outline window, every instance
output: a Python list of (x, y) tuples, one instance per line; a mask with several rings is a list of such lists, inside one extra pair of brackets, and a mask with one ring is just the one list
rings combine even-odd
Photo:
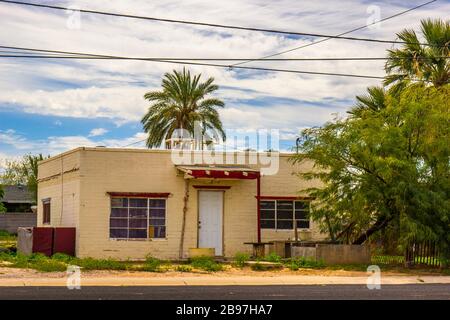
[(135, 198), (111, 197), (111, 204), (110, 227), (110, 238), (117, 239), (137, 239), (166, 238), (166, 199), (144, 198)]
[(261, 210), (261, 228), (265, 229), (286, 230), (291, 230), (295, 228), (294, 222), (296, 222), (299, 229), (310, 227), (309, 214), (310, 205), (309, 201), (275, 200), (267, 201), (265, 200), (260, 202)]
[(44, 199), (43, 201), (42, 199), (43, 209), (43, 224), (50, 224), (51, 216), (51, 206), (50, 199)]

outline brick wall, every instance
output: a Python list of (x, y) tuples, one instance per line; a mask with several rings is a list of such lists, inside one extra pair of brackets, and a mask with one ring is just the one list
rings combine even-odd
[[(39, 222), (42, 216), (42, 206), (40, 201), (45, 198), (51, 198), (51, 226), (71, 226), (77, 228), (76, 254), (81, 257), (109, 257), (125, 259), (137, 259), (149, 254), (159, 258), (174, 259), (178, 258), (183, 212), (184, 182), (183, 175), (178, 173), (171, 160), (171, 151), (132, 149), (80, 148), (64, 154), (42, 162), (39, 167), (39, 178), (43, 180), (39, 183), (38, 202)], [(224, 254), (229, 257), (238, 252), (251, 252), (251, 247), (243, 243), (257, 240), (256, 180), (204, 180), (196, 179), (191, 181), (184, 241), (184, 256), (187, 257), (188, 249), (197, 247), (198, 227), (198, 191), (193, 185), (231, 186), (224, 193), (223, 234)], [(170, 193), (167, 203), (166, 230), (166, 239), (130, 241), (110, 240), (109, 234), (110, 196), (106, 192), (141, 192)], [(280, 155), (280, 169), (276, 175), (266, 175), (261, 178), (261, 195), (266, 196), (297, 196), (299, 190), (319, 184), (319, 182), (302, 180), (292, 173), (311, 169), (312, 162), (292, 165), (288, 160), (289, 155)], [(293, 238), (293, 231), (281, 231), (262, 230), (262, 241)], [(312, 222), (310, 230), (313, 241), (324, 237)]]

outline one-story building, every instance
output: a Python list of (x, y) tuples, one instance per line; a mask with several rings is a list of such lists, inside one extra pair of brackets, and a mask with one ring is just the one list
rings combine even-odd
[(38, 173), (38, 226), (61, 227), (76, 227), (76, 256), (83, 257), (130, 259), (140, 259), (149, 254), (155, 257), (166, 259), (188, 258), (189, 248), (214, 248), (217, 256), (232, 257), (238, 252), (251, 252), (252, 247), (245, 243), (295, 239), (295, 228), (303, 239), (320, 240), (324, 238), (313, 221), (308, 216), (311, 198), (299, 195), (299, 190), (318, 185), (319, 181), (305, 181), (295, 174), (312, 168), (312, 161), (295, 164), (289, 161), (290, 154), (276, 154), (277, 169), (266, 170), (265, 164), (253, 161), (263, 154), (247, 152), (214, 154), (223, 159), (234, 159), (232, 164), (207, 164), (204, 160), (188, 163), (179, 163), (172, 150), (121, 149), (98, 147), (94, 148), (82, 147), (63, 153), (40, 162)]
[(31, 213), (33, 204), (34, 204), (33, 197), (31, 193), (26, 185), (2, 185), (4, 193), (3, 198), (0, 200), (6, 208), (6, 212), (22, 212)]

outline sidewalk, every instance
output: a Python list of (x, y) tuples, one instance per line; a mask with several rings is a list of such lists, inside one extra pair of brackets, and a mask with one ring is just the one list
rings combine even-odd
[[(222, 277), (211, 275), (194, 276), (152, 277), (101, 276), (94, 276), (81, 276), (81, 286), (179, 286), (248, 285), (324, 285), (349, 284), (366, 285), (367, 281), (367, 277), (359, 276), (355, 277), (343, 276), (328, 276), (286, 275), (269, 277), (265, 276), (242, 276)], [(13, 286), (66, 286), (67, 277), (52, 278), (34, 277), (27, 278), (0, 278), (0, 287)], [(381, 277), (381, 285), (398, 284), (450, 284), (450, 276), (409, 276), (389, 276)]]

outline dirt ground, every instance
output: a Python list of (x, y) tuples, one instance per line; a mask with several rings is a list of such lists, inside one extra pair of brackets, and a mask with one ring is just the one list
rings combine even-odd
[[(169, 277), (202, 277), (223, 278), (240, 276), (265, 277), (276, 277), (291, 276), (295, 275), (300, 276), (325, 276), (360, 277), (367, 276), (367, 272), (359, 271), (319, 269), (301, 269), (294, 271), (287, 269), (267, 271), (254, 271), (249, 268), (238, 269), (238, 268), (228, 267), (225, 271), (215, 272), (196, 271), (192, 272), (179, 272), (175, 271), (157, 272), (129, 271), (96, 270), (82, 271), (83, 277), (95, 278), (108, 276), (109, 277), (151, 278), (152, 277), (162, 278)], [(35, 278), (62, 278), (67, 276), (66, 272), (42, 272), (30, 269), (10, 268), (4, 266), (0, 268), (0, 279)], [(428, 271), (413, 272), (383, 271), (383, 276), (410, 276), (414, 274), (439, 276), (439, 273)]]

